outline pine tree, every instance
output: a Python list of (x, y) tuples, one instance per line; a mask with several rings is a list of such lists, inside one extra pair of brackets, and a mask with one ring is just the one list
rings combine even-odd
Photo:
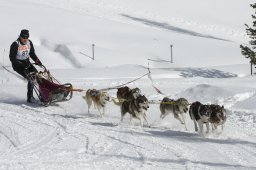
[[(253, 73), (252, 68), (256, 63), (256, 52), (254, 51), (256, 48), (256, 16), (254, 15), (252, 15), (253, 22), (253, 26), (251, 27), (246, 24), (245, 23), (246, 28), (246, 32), (249, 37), (251, 40), (249, 41), (250, 47), (241, 45), (240, 46), (242, 54), (243, 55), (247, 58), (251, 59), (250, 60), (251, 70), (251, 76)], [(256, 13), (256, 3), (250, 5), (255, 11), (255, 15)]]

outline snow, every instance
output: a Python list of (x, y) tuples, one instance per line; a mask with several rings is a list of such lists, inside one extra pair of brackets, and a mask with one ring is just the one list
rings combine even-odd
[[(36, 52), (43, 63), (61, 83), (71, 82), (75, 88), (88, 89), (103, 89), (113, 87), (127, 83), (147, 73), (149, 66), (154, 86), (165, 94), (160, 94), (155, 91), (149, 78), (145, 76), (138, 80), (130, 83), (129, 87), (139, 87), (149, 100), (161, 100), (165, 96), (175, 99), (182, 97), (186, 98), (191, 103), (195, 101), (223, 105), (227, 111), (227, 121), (221, 134), (221, 129), (204, 135), (200, 135), (194, 131), (194, 125), (187, 113), (186, 117), (187, 131), (183, 125), (171, 115), (162, 120), (160, 118), (159, 104), (151, 104), (147, 114), (150, 126), (141, 127), (138, 120), (131, 126), (128, 114), (124, 118), (124, 122), (120, 123), (120, 108), (111, 102), (107, 104), (106, 115), (101, 117), (96, 109), (91, 108), (91, 113), (87, 113), (87, 104), (82, 98), (85, 92), (74, 92), (73, 98), (69, 101), (46, 107), (26, 103), (27, 82), (0, 68), (0, 170), (13, 169), (65, 170), (76, 169), (212, 169), (225, 169), (229, 170), (244, 169), (256, 169), (255, 157), (256, 153), (256, 112), (255, 77), (250, 75), (249, 61), (242, 56), (239, 44), (248, 44), (248, 39), (245, 35), (245, 23), (249, 24), (252, 11), (249, 5), (251, 0), (235, 1), (228, 0), (224, 1), (196, 0), (192, 1), (178, 0), (171, 1), (143, 0), (42, 0), (38, 1), (26, 0), (0, 0), (1, 37), (0, 48), (2, 53), (0, 63), (12, 71), (8, 56), (10, 44), (17, 38), (21, 29), (26, 28), (30, 30), (30, 38), (34, 43)], [(173, 55), (174, 63), (164, 62), (154, 62), (150, 60), (170, 60), (170, 44), (173, 44)], [(95, 60), (91, 60), (92, 54), (92, 44), (95, 44)], [(108, 90), (109, 95), (116, 98), (116, 90)]]

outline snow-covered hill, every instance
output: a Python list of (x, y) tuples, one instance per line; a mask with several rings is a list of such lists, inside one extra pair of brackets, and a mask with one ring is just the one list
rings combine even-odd
[[(24, 0), (20, 1), (14, 0), (7, 1), (1, 0), (1, 34), (2, 40), (0, 43), (1, 50), (6, 50), (5, 55), (5, 64), (8, 64), (8, 52), (10, 44), (17, 38), (21, 29), (26, 28), (30, 30), (31, 38), (35, 45), (38, 54), (46, 65), (50, 68), (70, 68), (96, 66), (101, 67), (128, 64), (133, 64), (148, 65), (148, 59), (153, 59), (170, 60), (170, 45), (173, 44), (173, 59), (175, 64), (179, 66), (198, 66), (196, 67), (241, 64), (245, 64), (249, 62), (241, 56), (239, 45), (248, 42), (245, 36), (245, 29), (244, 24), (250, 22), (250, 16), (252, 12), (249, 6), (249, 0), (233, 2), (232, 0), (227, 0), (223, 2), (220, 0), (212, 1), (197, 0), (192, 2), (180, 1), (171, 1), (165, 0), (160, 3), (156, 0), (138, 1), (95, 0), (97, 1), (87, 0), (83, 1), (77, 0), (72, 1), (66, 0), (36, 1)], [(92, 55), (92, 44), (95, 44), (95, 61), (81, 54)], [(149, 62), (152, 67), (157, 63)]]
[[(135, 125), (130, 125), (128, 114), (124, 118), (124, 122), (120, 123), (120, 108), (112, 103), (108, 103), (105, 116), (101, 118), (97, 110), (92, 107), (89, 114), (87, 110), (87, 104), (82, 98), (84, 92), (74, 92), (73, 98), (69, 101), (46, 107), (26, 103), (27, 82), (0, 68), (0, 170), (14, 169), (19, 170), (45, 169), (49, 170), (106, 169), (201, 169), (233, 169), (256, 169), (255, 157), (256, 153), (256, 140), (255, 77), (250, 76), (248, 60), (243, 57), (239, 48), (240, 43), (248, 43), (245, 33), (244, 24), (249, 23), (252, 12), (249, 6), (252, 2), (248, 0), (238, 1), (227, 0), (223, 1), (197, 0), (192, 1), (178, 0), (169, 1), (145, 0), (46, 0), (42, 1), (22, 0), (0, 0), (1, 37), (0, 46), (3, 55), (0, 60), (1, 64), (12, 70), (8, 57), (9, 46), (17, 37), (21, 29), (26, 28), (30, 30), (31, 38), (35, 46), (36, 52), (43, 63), (61, 83), (71, 82), (75, 88), (88, 89), (103, 89), (123, 84), (133, 80), (147, 73), (149, 65), (153, 81), (153, 85), (165, 94), (158, 94), (153, 87), (150, 79), (146, 76), (127, 85), (131, 88), (138, 86), (149, 100), (160, 100), (165, 96), (176, 99), (180, 97), (187, 98), (190, 103), (197, 101), (222, 105), (227, 109), (227, 121), (222, 134), (219, 129), (215, 132), (201, 136), (194, 131), (194, 125), (187, 113), (185, 118), (188, 130), (170, 115), (161, 121), (160, 116), (159, 104), (151, 104), (147, 114), (150, 126), (140, 127), (139, 122), (135, 120)], [(170, 44), (173, 44), (173, 55), (174, 63), (162, 62), (154, 62), (150, 60), (170, 60)], [(92, 44), (95, 44), (95, 60), (91, 60), (92, 52)], [(112, 97), (116, 97), (116, 90), (107, 91)]]

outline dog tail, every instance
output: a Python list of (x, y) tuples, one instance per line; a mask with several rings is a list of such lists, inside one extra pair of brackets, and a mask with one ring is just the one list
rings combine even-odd
[(117, 105), (117, 106), (121, 106), (124, 101), (118, 101), (120, 100), (116, 101), (113, 97), (112, 99), (113, 103)]

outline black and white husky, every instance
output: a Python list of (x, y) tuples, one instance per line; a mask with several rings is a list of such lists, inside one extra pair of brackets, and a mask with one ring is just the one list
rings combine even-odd
[(160, 104), (160, 109), (161, 113), (160, 118), (164, 118), (170, 113), (172, 113), (176, 119), (177, 119), (182, 123), (180, 124), (184, 124), (187, 131), (187, 129), (185, 121), (185, 114), (188, 110), (189, 102), (184, 98), (180, 98), (176, 100), (170, 99), (166, 97), (164, 97)]
[(117, 97), (120, 103), (121, 102), (125, 100), (130, 100), (136, 98), (141, 95), (141, 93), (140, 89), (136, 87), (137, 88), (130, 89), (129, 87), (126, 86), (122, 87), (121, 87), (117, 89)]
[(135, 118), (140, 120), (141, 127), (142, 125), (143, 127), (143, 122), (144, 120), (148, 123), (146, 116), (147, 109), (149, 108), (148, 99), (143, 95), (139, 95), (138, 97), (130, 100), (126, 100), (122, 102), (121, 107), (121, 122), (122, 122), (124, 117), (126, 113), (129, 113), (130, 115), (130, 121), (132, 124), (132, 119)]
[(189, 112), (190, 116), (194, 123), (195, 127), (195, 131), (198, 131), (197, 123), (198, 123), (200, 131), (199, 130), (200, 134), (203, 134), (203, 125), (206, 124), (207, 129), (207, 133), (209, 133), (209, 121), (212, 111), (210, 105), (204, 105), (197, 101), (193, 103), (192, 103), (190, 107)]
[(209, 133), (209, 125), (211, 122), (212, 126), (212, 130), (216, 130), (217, 128), (217, 126), (221, 125), (222, 127), (222, 132), (223, 130), (224, 124), (226, 121), (226, 112), (224, 108), (224, 106), (214, 105), (213, 104), (209, 105), (204, 105), (197, 101), (197, 102), (192, 103), (191, 108), (190, 106), (189, 113), (191, 118), (194, 122), (195, 127), (195, 131), (198, 131), (197, 123), (198, 123), (200, 132), (202, 135), (203, 131), (203, 124), (206, 124), (207, 130), (206, 132)]

